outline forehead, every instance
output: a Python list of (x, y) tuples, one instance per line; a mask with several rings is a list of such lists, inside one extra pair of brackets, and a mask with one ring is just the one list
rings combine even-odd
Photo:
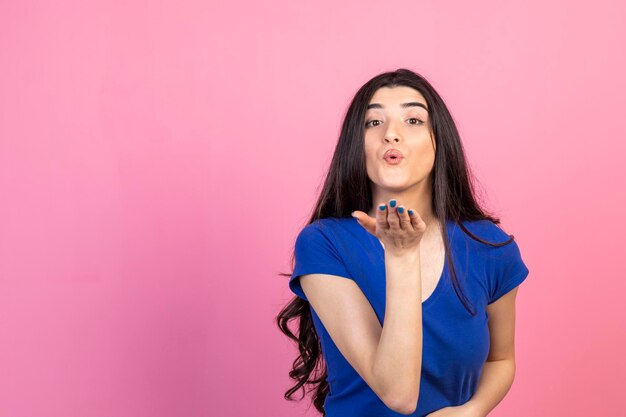
[(400, 108), (401, 103), (414, 102), (422, 103), (424, 106), (428, 107), (425, 99), (420, 92), (410, 87), (404, 86), (398, 86), (394, 87), (381, 87), (375, 92), (370, 100), (369, 104), (377, 103), (386, 108)]

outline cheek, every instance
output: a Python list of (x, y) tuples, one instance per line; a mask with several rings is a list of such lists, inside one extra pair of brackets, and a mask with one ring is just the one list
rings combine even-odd
[(364, 151), (366, 159), (368, 159), (370, 158), (373, 151), (367, 144), (366, 142), (364, 145)]
[(422, 141), (419, 145), (412, 149), (412, 163), (413, 171), (421, 174), (422, 173), (430, 171), (434, 165), (435, 153), (432, 143), (428, 140), (429, 141)]
[(369, 146), (368, 147), (367, 141), (364, 146), (365, 160), (368, 165), (375, 162), (377, 158), (376, 155), (376, 151), (373, 147)]
[(432, 149), (432, 147), (430, 150), (426, 150), (423, 154), (423, 156), (419, 161), (418, 167), (419, 171), (423, 172), (427, 172), (431, 171), (434, 165), (435, 155)]

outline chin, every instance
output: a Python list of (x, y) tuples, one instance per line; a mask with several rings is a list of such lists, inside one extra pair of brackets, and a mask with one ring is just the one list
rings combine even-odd
[(387, 176), (381, 177), (380, 183), (379, 181), (380, 186), (389, 187), (407, 187), (414, 183), (411, 179), (403, 175), (399, 176), (391, 176), (385, 175)]
[(379, 188), (393, 192), (400, 192), (413, 187), (425, 180), (426, 178), (415, 180), (411, 180), (406, 178), (394, 180), (384, 179), (374, 183)]
[(382, 189), (383, 189), (394, 192), (400, 192), (410, 187), (410, 184), (406, 182), (401, 182), (403, 183), (382, 183), (377, 185)]

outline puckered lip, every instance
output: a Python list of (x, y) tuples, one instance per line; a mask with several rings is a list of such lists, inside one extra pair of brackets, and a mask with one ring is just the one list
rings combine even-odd
[(384, 159), (391, 156), (395, 156), (399, 158), (403, 158), (403, 155), (399, 150), (395, 149), (389, 149), (384, 153), (383, 158)]

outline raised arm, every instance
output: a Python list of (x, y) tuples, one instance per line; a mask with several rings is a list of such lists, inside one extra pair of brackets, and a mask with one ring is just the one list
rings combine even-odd
[(389, 208), (389, 212), (378, 210), (376, 220), (359, 211), (359, 223), (383, 242), (385, 247), (386, 305), (383, 327), (379, 322), (368, 300), (354, 281), (328, 274), (313, 274), (303, 275), (300, 280), (303, 291), (339, 350), (346, 359), (383, 402), (391, 409), (402, 414), (411, 414), (416, 409), (420, 385), (422, 354), (422, 321), (420, 255), (420, 241), (426, 226), (417, 213), (410, 217), (406, 210), (400, 215), (395, 208)]

